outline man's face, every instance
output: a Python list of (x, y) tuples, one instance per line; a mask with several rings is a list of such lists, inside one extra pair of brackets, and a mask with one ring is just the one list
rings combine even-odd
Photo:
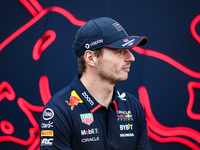
[(125, 81), (128, 77), (128, 73), (130, 70), (130, 68), (131, 62), (135, 61), (135, 59), (133, 55), (129, 50), (130, 49), (112, 49), (104, 47), (102, 49), (102, 54), (98, 59), (97, 64), (97, 68), (99, 77), (105, 80), (106, 80), (112, 84), (115, 84), (119, 82)]

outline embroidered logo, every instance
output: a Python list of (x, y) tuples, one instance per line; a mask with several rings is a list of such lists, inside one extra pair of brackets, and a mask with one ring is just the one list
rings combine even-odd
[(65, 102), (70, 106), (71, 106), (71, 110), (75, 109), (74, 108), (75, 105), (76, 107), (79, 103), (83, 103), (82, 99), (81, 99), (75, 91), (74, 89), (71, 93), (70, 99), (68, 103), (67, 99)]
[(124, 47), (127, 46), (132, 46), (134, 43), (135, 39), (130, 40), (126, 39), (123, 41), (125, 43), (121, 45)]
[(124, 101), (126, 101), (126, 97), (125, 99), (126, 96), (126, 93), (124, 93), (120, 94), (119, 91), (117, 91), (118, 97), (119, 98)]
[(50, 108), (46, 108), (43, 113), (43, 118), (44, 120), (48, 120), (52, 119), (54, 115), (54, 111)]
[(117, 31), (121, 31), (125, 29), (117, 22), (116, 22), (112, 24), (117, 30)]
[(50, 137), (54, 136), (54, 134), (53, 130), (42, 130), (41, 132), (41, 136), (46, 136)]
[(89, 125), (94, 121), (93, 116), (93, 114), (91, 113), (86, 113), (84, 114), (80, 114), (81, 121), (86, 124)]
[(100, 44), (104, 43), (103, 42), (103, 39), (99, 39), (97, 40), (90, 43), (91, 44), (87, 43), (85, 44), (85, 48), (88, 49), (93, 46)]
[(121, 110), (117, 110), (117, 120), (120, 121), (132, 121), (133, 120), (133, 116), (130, 110), (126, 111)]

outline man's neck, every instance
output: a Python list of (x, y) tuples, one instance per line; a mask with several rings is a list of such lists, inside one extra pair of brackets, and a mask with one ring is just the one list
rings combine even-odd
[(112, 100), (114, 88), (115, 85), (113, 84), (108, 83), (108, 81), (106, 81), (97, 76), (93, 75), (88, 75), (90, 74), (83, 73), (81, 79), (80, 79), (82, 83), (88, 91), (95, 99), (96, 101), (107, 108), (109, 108), (108, 107)]

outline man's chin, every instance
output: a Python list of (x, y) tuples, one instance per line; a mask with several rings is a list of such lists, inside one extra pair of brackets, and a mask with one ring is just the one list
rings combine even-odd
[(128, 73), (127, 76), (122, 77), (115, 80), (113, 80), (113, 82), (114, 84), (126, 81), (128, 78)]

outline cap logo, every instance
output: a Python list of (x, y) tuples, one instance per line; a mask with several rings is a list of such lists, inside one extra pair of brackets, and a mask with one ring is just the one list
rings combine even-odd
[(124, 39), (123, 43), (124, 42), (126, 43), (122, 44), (123, 47), (128, 46), (132, 46), (134, 43), (135, 39), (133, 39), (129, 41), (128, 39)]
[(88, 49), (90, 48), (90, 44), (86, 43), (88, 44), (85, 44), (85, 48)]
[(124, 39), (123, 43), (124, 41), (125, 43), (128, 42), (128, 39)]
[(90, 49), (89, 48), (98, 44), (103, 43), (103, 39), (99, 39), (95, 41), (90, 43), (91, 44), (86, 43), (85, 46), (86, 49)]
[(117, 22), (116, 22), (112, 24), (117, 30), (117, 31), (121, 31), (125, 29)]

